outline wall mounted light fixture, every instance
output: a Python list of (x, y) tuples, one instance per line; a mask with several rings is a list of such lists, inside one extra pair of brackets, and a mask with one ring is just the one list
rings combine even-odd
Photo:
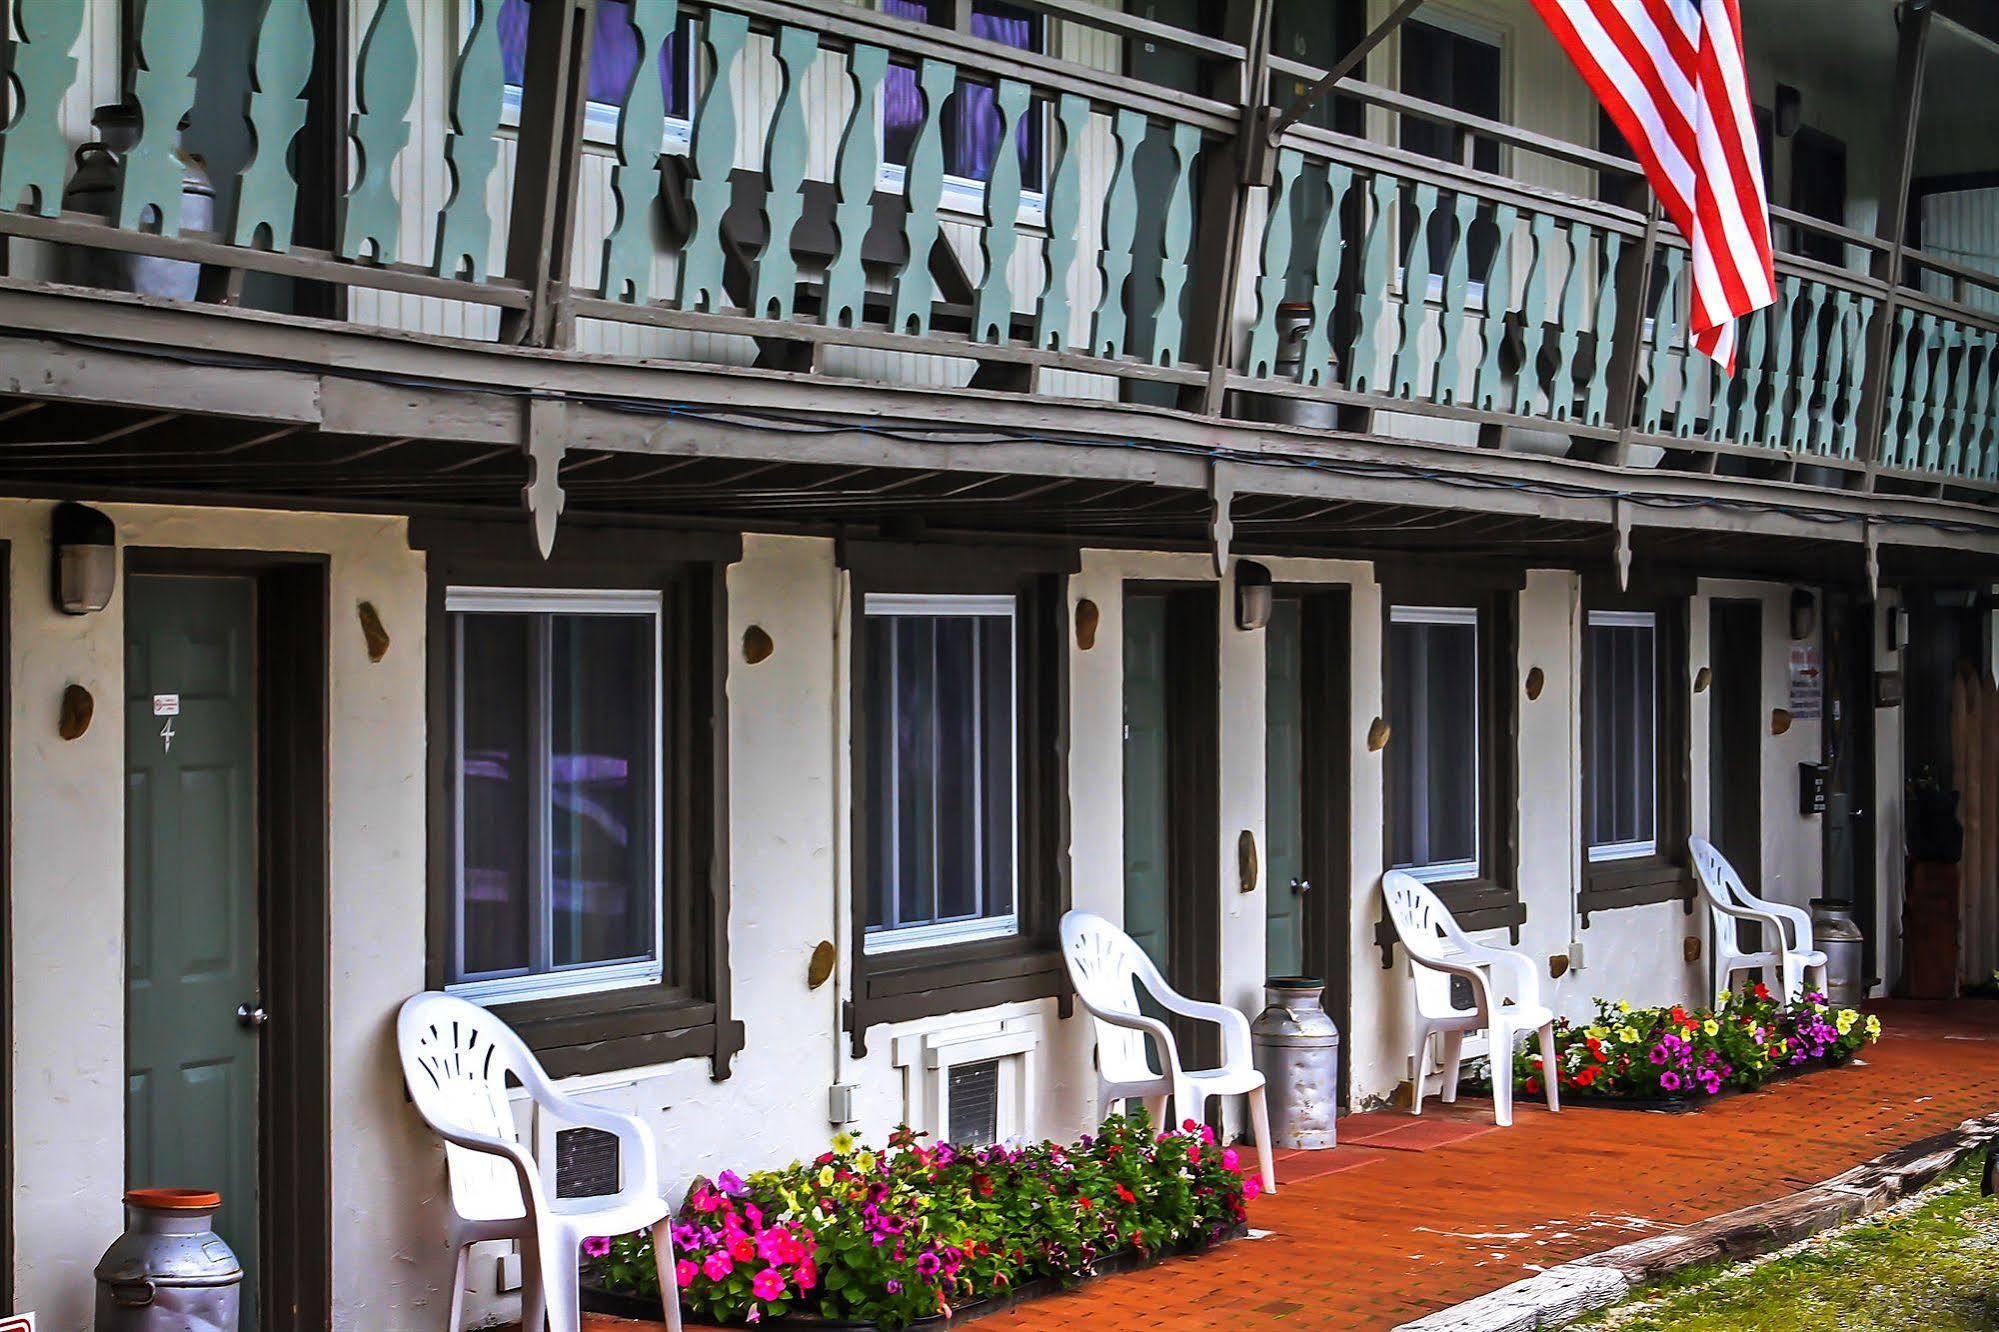
[(1816, 599), (1810, 590), (1799, 588), (1793, 590), (1790, 600), (1790, 621), (1791, 637), (1795, 642), (1811, 638), (1816, 626)]
[(1269, 622), (1273, 601), (1272, 575), (1268, 567), (1256, 561), (1242, 560), (1235, 565), (1236, 603), (1236, 625), (1241, 630), (1263, 629)]
[(116, 532), (111, 519), (100, 511), (78, 503), (64, 502), (55, 508), (51, 521), (53, 599), (58, 608), (66, 614), (80, 615), (101, 611), (109, 604), (116, 585)]

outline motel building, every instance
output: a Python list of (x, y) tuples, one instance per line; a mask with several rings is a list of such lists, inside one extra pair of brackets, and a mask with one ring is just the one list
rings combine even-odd
[[(1770, 900), (1852, 904), (1868, 994), (1892, 995), (1941, 932), (1966, 983), (1999, 968), (1994, 861), (1958, 882), (1955, 920), (1906, 911), (1914, 791), (1995, 785), (1974, 721), (1992, 726), (1999, 519), (1999, 21), (1969, 1), (1741, 0), (1777, 254), (1777, 304), (1743, 322), (1735, 374), (1688, 350), (1689, 248), (1528, 0), (1429, 0), (1267, 148), (1251, 123), (1311, 87), (1395, 7), (1361, 0), (0, 0), (11, 101), (0, 133), (1, 1061), (0, 1307), (82, 1329), (128, 1184), (197, 1177), (225, 1195), (219, 1226), (248, 1270), (246, 1328), (436, 1329), (452, 1296), (442, 1152), (404, 1094), (394, 1019), (411, 994), (445, 989), (499, 1013), (575, 1096), (649, 1121), (671, 1183), (815, 1155), (840, 1128), (878, 1142), (899, 1123), (964, 1141), (1077, 1136), (1098, 1122), (1092, 1036), (1057, 952), (1057, 920), (1081, 906), (1123, 925), (1181, 991), (1258, 1013), (1271, 975), (1323, 977), (1347, 1112), (1405, 1103), (1412, 1079), (1410, 970), (1383, 916), (1382, 874), (1408, 867), (1474, 932), (1545, 961), (1560, 1010), (1711, 999), (1714, 955), (1686, 844), (1705, 836)], [(532, 1117), (520, 1121), (565, 1194), (617, 1178), (604, 1136)], [(501, 1242), (467, 1267), (469, 1326), (519, 1318), (519, 1262)]]

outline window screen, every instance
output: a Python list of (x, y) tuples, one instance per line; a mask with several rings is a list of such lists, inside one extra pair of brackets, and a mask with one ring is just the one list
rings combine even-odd
[(1584, 648), (1586, 726), (1583, 770), (1585, 839), (1592, 861), (1649, 855), (1657, 849), (1658, 700), (1656, 619), (1652, 612), (1591, 611), (1588, 618)]
[(1387, 764), (1390, 863), (1429, 880), (1472, 878), (1479, 874), (1480, 808), (1479, 626), (1477, 612), (1469, 608), (1392, 607), (1387, 644), (1390, 739)]
[(949, 1115), (948, 1140), (958, 1147), (988, 1146), (998, 1139), (999, 1064), (996, 1059), (953, 1066), (949, 1069), (947, 1098)]

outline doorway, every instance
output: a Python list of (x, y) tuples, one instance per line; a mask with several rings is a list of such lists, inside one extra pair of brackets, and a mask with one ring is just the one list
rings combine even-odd
[[(1218, 602), (1216, 588), (1128, 584), (1124, 596), (1123, 788), (1125, 928), (1177, 991), (1210, 1001), (1219, 997), (1219, 827)], [(1173, 1022), (1184, 1059), (1193, 1067), (1211, 1063), (1220, 1055), (1214, 1027)]]
[[(1266, 632), (1266, 975), (1312, 976), (1325, 983), (1321, 1001), (1343, 1034), (1348, 1030), (1350, 985), (1350, 885), (1348, 873), (1349, 599), (1345, 588), (1279, 593)], [(1341, 1061), (1340, 1105), (1347, 1105), (1348, 1061)]]
[(223, 1196), (215, 1227), (245, 1267), (240, 1327), (246, 1332), (324, 1327), (330, 1317), (328, 1192), (325, 713), (326, 601), (324, 562), (277, 562), (264, 557), (133, 551), (125, 590), (127, 803), (126, 1172), (128, 1185), (211, 1188)]
[(1874, 604), (1835, 588), (1824, 593), (1827, 720), (1824, 731), (1827, 795), (1823, 827), (1826, 900), (1851, 903), (1863, 934), (1863, 981), (1869, 992), (1879, 982), (1876, 919), (1877, 894), (1875, 833), (1876, 767), (1874, 677), (1874, 627), (1876, 620)]
[[(1760, 892), (1763, 704), (1763, 603), (1755, 600), (1714, 600), (1710, 607), (1710, 668), (1712, 679), (1709, 748), (1709, 840), (1730, 861), (1751, 893)], [(1752, 922), (1738, 922), (1745, 949), (1754, 950), (1757, 926)]]

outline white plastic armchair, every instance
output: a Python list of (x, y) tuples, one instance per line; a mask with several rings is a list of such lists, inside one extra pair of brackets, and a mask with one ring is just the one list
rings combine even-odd
[[(1734, 975), (1745, 972), (1775, 973), (1785, 1002), (1797, 1000), (1807, 988), (1823, 992), (1825, 986), (1826, 956), (1815, 945), (1810, 914), (1798, 907), (1763, 899), (1751, 893), (1726, 857), (1707, 840), (1691, 836), (1688, 843), (1698, 880), (1710, 908), (1717, 968), (1724, 988), (1735, 988)], [(1762, 929), (1762, 947), (1757, 952), (1746, 952), (1739, 940), (1738, 921), (1756, 921)]]
[[(1551, 1112), (1560, 1110), (1555, 1064), (1552, 1009), (1543, 1000), (1537, 967), (1526, 954), (1472, 941), (1429, 887), (1404, 871), (1393, 870), (1384, 875), (1382, 891), (1390, 920), (1409, 958), (1417, 1011), (1412, 1052), (1412, 1114), (1421, 1115), (1431, 1040), (1441, 1040), (1442, 1100), (1456, 1102), (1465, 1034), (1486, 1030), (1492, 1067), (1495, 1120), (1501, 1127), (1512, 1124), (1513, 1080), (1511, 1074), (1515, 1042), (1522, 1034), (1538, 1032), (1543, 1061), (1546, 1102)], [(1475, 1006), (1468, 1011), (1454, 1007), (1449, 986), (1454, 976), (1469, 982)]]
[[(670, 1236), (670, 1208), (663, 1198), (655, 1142), (649, 1126), (637, 1118), (582, 1103), (558, 1091), (519, 1036), (489, 1011), (454, 996), (427, 991), (403, 1004), (396, 1029), (404, 1077), (414, 1103), (427, 1124), (444, 1140), (453, 1215), (448, 1233), (456, 1258), (448, 1328), (459, 1332), (469, 1246), (482, 1240), (517, 1239), (523, 1257), (522, 1332), (579, 1332), (579, 1251), (584, 1238), (652, 1230), (667, 1328), (681, 1328)], [(617, 1194), (568, 1199), (550, 1197), (536, 1161), (519, 1139), (506, 1085), (511, 1072), (539, 1108), (566, 1126), (594, 1128), (618, 1137), (622, 1181)]]
[[(1089, 911), (1073, 910), (1063, 916), (1060, 930), (1065, 963), (1078, 998), (1094, 1022), (1101, 1104), (1127, 1098), (1143, 1099), (1156, 1125), (1165, 1126), (1164, 1104), (1170, 1094), (1177, 1119), (1205, 1120), (1208, 1098), (1241, 1094), (1246, 1097), (1265, 1191), (1276, 1191), (1264, 1076), (1254, 1066), (1248, 1018), (1228, 1005), (1191, 999), (1173, 990), (1135, 941), (1106, 919)], [(1140, 989), (1162, 1009), (1195, 1021), (1217, 1024), (1222, 1039), (1222, 1063), (1211, 1070), (1183, 1068), (1172, 1032), (1165, 1023), (1140, 1011)], [(1148, 1055), (1148, 1043), (1160, 1053), (1156, 1065)]]

